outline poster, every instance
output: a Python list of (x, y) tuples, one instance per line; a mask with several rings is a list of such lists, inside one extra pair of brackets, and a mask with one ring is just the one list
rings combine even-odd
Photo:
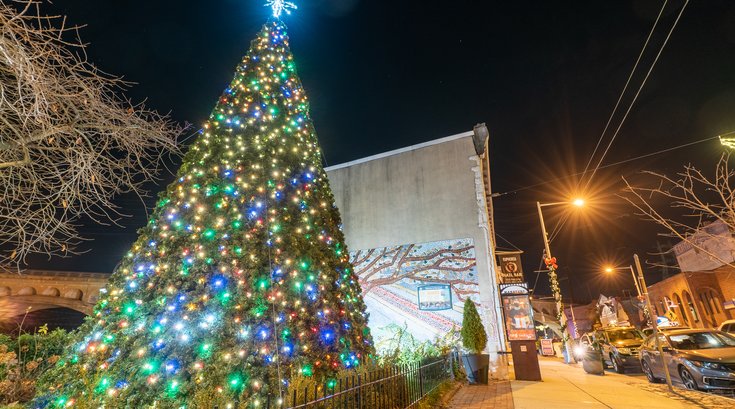
[(521, 294), (517, 295), (506, 295), (502, 296), (506, 322), (506, 327), (508, 331), (508, 339), (511, 341), (526, 340), (536, 340), (535, 326), (533, 320), (532, 308), (527, 294)]
[(543, 356), (553, 356), (555, 355), (553, 345), (553, 340), (551, 339), (542, 339), (540, 340), (541, 348), (541, 352)]

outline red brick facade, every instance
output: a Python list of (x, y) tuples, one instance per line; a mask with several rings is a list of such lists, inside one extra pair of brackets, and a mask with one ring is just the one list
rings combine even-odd
[(735, 297), (735, 268), (728, 266), (723, 266), (711, 271), (683, 272), (648, 287), (649, 294), (656, 310), (657, 315), (662, 316), (667, 312), (670, 306), (679, 318), (680, 324), (694, 328), (708, 328), (715, 327), (726, 320), (735, 318), (735, 309), (726, 309), (726, 306), (732, 306), (732, 302)]

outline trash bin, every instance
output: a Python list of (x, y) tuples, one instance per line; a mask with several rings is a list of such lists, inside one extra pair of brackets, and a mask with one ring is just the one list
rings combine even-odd
[(600, 375), (604, 375), (604, 368), (600, 351), (590, 348), (585, 352), (582, 363), (583, 368), (586, 373)]

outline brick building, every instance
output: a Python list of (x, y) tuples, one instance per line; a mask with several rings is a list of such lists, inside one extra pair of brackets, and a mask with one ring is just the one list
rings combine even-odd
[(682, 272), (658, 283), (648, 286), (649, 294), (656, 310), (657, 315), (662, 316), (671, 308), (679, 318), (680, 324), (695, 328), (704, 328), (715, 327), (726, 320), (735, 318), (735, 269), (731, 266), (723, 266), (714, 270), (693, 272)]
[(681, 242), (672, 247), (681, 272), (648, 287), (650, 297), (655, 306), (657, 315), (661, 316), (671, 309), (676, 313), (681, 324), (695, 328), (704, 328), (715, 327), (726, 320), (735, 318), (735, 239), (727, 226), (720, 222), (715, 222), (705, 227), (686, 242)]

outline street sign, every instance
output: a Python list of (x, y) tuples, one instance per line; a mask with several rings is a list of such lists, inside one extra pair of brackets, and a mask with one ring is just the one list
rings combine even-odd
[(541, 348), (541, 352), (543, 356), (554, 356), (553, 341), (552, 339), (541, 339), (540, 342)]

